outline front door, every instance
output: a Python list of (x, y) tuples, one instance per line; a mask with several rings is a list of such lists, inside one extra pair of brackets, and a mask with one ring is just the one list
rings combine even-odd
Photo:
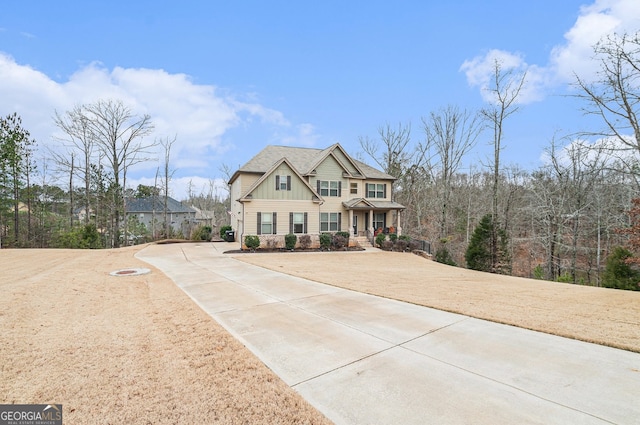
[(356, 236), (358, 235), (358, 219), (357, 215), (353, 215), (353, 235)]

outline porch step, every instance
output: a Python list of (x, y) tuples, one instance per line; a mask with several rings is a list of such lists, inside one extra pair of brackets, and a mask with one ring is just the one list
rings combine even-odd
[(362, 248), (373, 247), (373, 246), (367, 237), (363, 236), (352, 236), (353, 240), (357, 243), (356, 244)]

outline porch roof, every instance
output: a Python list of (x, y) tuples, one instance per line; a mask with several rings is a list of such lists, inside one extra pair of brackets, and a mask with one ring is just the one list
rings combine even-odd
[(349, 200), (342, 203), (346, 210), (352, 210), (402, 210), (406, 207), (396, 202), (390, 201), (383, 201), (372, 199), (358, 198), (354, 198)]

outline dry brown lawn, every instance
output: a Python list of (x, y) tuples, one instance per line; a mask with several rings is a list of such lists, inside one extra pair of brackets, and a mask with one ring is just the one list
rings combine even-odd
[[(326, 424), (330, 422), (283, 382), (242, 345), (197, 306), (163, 274), (133, 257), (138, 248), (126, 248), (118, 250), (0, 250), (0, 403), (63, 403), (63, 421), (70, 424), (185, 424), (208, 423), (239, 424)], [(139, 267), (152, 268), (152, 273), (139, 276), (109, 276), (111, 271)]]
[(482, 273), (437, 263), (413, 254), (377, 251), (376, 252), (300, 253), (266, 254), (262, 253), (237, 255), (238, 259), (270, 269), (357, 291), (381, 296), (515, 326), (633, 351), (640, 352), (640, 292), (591, 287)]
[[(63, 403), (65, 424), (143, 423), (320, 424), (329, 422), (195, 304), (162, 273), (133, 257), (139, 248), (126, 248), (118, 250), (0, 250), (0, 403)], [(235, 258), (275, 270), (346, 288), (536, 330), (640, 352), (640, 293), (570, 285), (479, 273), (443, 265), (409, 254), (382, 252), (240, 254)], [(139, 267), (151, 268), (150, 275), (111, 277), (110, 271)]]

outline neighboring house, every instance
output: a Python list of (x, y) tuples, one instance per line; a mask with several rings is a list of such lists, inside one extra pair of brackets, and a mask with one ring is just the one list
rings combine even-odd
[(202, 210), (191, 204), (191, 208), (195, 210), (195, 221), (200, 225), (204, 225), (213, 227), (215, 220), (215, 212), (211, 210)]
[(350, 157), (338, 143), (325, 149), (299, 148), (283, 146), (268, 146), (236, 171), (229, 181), (232, 204), (230, 213), (232, 226), (243, 242), (246, 235), (279, 235), (282, 240), (286, 234), (309, 234), (316, 243), (321, 232), (347, 231), (352, 235), (371, 238), (378, 229), (388, 231), (392, 226), (397, 233), (401, 234), (401, 212), (405, 206), (392, 201), (392, 188), (394, 177)]
[[(158, 195), (157, 197), (135, 198), (127, 198), (125, 202), (126, 218), (126, 223), (133, 217), (137, 218), (138, 222), (145, 225), (148, 231), (153, 232), (154, 229), (159, 232), (164, 222), (164, 197)], [(188, 238), (192, 227), (196, 221), (196, 210), (168, 196), (167, 201), (167, 219), (173, 231), (182, 235), (183, 237)]]

